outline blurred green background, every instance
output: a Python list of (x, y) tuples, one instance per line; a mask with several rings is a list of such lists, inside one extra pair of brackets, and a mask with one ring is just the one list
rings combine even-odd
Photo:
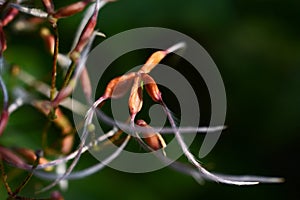
[[(199, 185), (192, 178), (166, 168), (155, 172), (144, 174), (128, 174), (108, 168), (88, 178), (69, 182), (69, 189), (62, 193), (66, 199), (142, 199), (146, 200), (163, 199), (299, 199), (300, 195), (299, 150), (300, 142), (300, 95), (299, 91), (300, 85), (300, 1), (294, 0), (194, 0), (187, 1), (155, 0), (120, 0), (101, 9), (98, 26), (109, 37), (120, 32), (133, 28), (150, 26), (170, 28), (188, 35), (197, 41), (206, 49), (216, 63), (223, 78), (226, 89), (228, 102), (226, 124), (230, 127), (224, 133), (211, 153), (201, 161), (210, 170), (231, 174), (247, 174), (284, 177), (287, 181), (282, 184), (265, 184), (248, 187), (231, 186), (207, 182), (203, 185)], [(7, 36), (10, 43), (6, 55), (8, 61), (17, 60), (26, 68), (38, 77), (42, 77), (45, 70), (41, 65), (47, 59), (51, 60), (47, 53), (42, 56), (34, 56), (31, 61), (28, 55), (36, 54), (40, 55), (39, 49), (43, 48), (41, 41), (34, 41), (35, 36), (12, 34)], [(8, 127), (14, 138), (5, 135), (0, 144), (11, 145), (18, 140), (27, 142), (34, 147), (35, 143), (27, 137), (38, 134), (39, 127), (34, 127), (34, 131), (30, 131), (29, 123), (35, 123), (41, 118), (36, 112), (31, 120), (23, 116), (25, 112), (33, 112), (30, 107), (25, 107), (14, 116)], [(76, 25), (81, 17), (79, 13), (70, 19), (61, 20), (61, 49), (66, 52), (72, 40)], [(88, 156), (84, 156), (79, 169), (97, 162)], [(32, 194), (32, 187), (41, 180), (35, 178), (24, 190), (24, 194)], [(198, 137), (192, 149), (194, 153), (198, 152), (202, 137)], [(1, 185), (0, 194), (0, 199), (5, 198), (5, 193)], [(68, 2), (54, 1), (57, 7)], [(28, 134), (20, 133), (26, 126)]]

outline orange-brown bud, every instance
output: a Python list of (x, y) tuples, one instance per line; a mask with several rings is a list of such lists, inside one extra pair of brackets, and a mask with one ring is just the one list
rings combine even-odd
[[(25, 148), (16, 148), (16, 152), (22, 156), (27, 160), (30, 162), (34, 162), (37, 158), (36, 154), (33, 150)], [(43, 157), (40, 157), (39, 160), (39, 164), (45, 164), (49, 162), (48, 160)]]
[(55, 37), (50, 33), (49, 29), (46, 28), (42, 28), (40, 32), (40, 34), (45, 43), (46, 48), (48, 49), (51, 54), (54, 54), (55, 41)]
[(149, 134), (148, 136), (144, 138), (145, 142), (154, 150), (157, 150), (163, 148), (161, 143), (161, 139), (159, 138), (162, 136), (155, 134)]
[(145, 73), (144, 73), (140, 76), (142, 76), (142, 79), (144, 83), (143, 83), (146, 90), (149, 95), (152, 99), (153, 101), (157, 102), (161, 102), (162, 98), (161, 97), (161, 93), (154, 79), (149, 75)]
[(126, 74), (115, 78), (111, 80), (108, 84), (104, 93), (102, 97), (105, 99), (112, 98), (119, 98), (123, 96), (128, 90), (131, 85), (133, 80), (136, 76), (136, 74), (135, 72), (131, 72), (131, 73)]
[(3, 18), (1, 22), (1, 23), (3, 27), (7, 25), (9, 23), (15, 18), (19, 11), (17, 10), (19, 9), (14, 8), (10, 8)]
[(0, 154), (2, 158), (3, 159), (7, 162), (16, 166), (22, 167), (26, 165), (26, 164), (23, 159), (22, 159), (13, 152), (10, 150), (4, 147), (0, 146)]
[(51, 100), (51, 104), (52, 108), (55, 108), (59, 106), (59, 104), (71, 94), (75, 86), (75, 81), (71, 80), (68, 85), (60, 90), (56, 96), (52, 102)]
[(142, 95), (142, 89), (140, 83), (141, 85), (141, 78), (142, 77), (138, 76), (136, 77), (135, 77), (133, 85), (131, 91), (128, 103), (129, 109), (130, 115), (131, 113), (132, 120), (133, 120), (136, 114), (141, 110), (143, 102)]
[(42, 0), (43, 4), (46, 9), (48, 14), (52, 14), (54, 12), (54, 8), (53, 1), (51, 0)]
[(61, 128), (63, 136), (64, 135), (69, 134), (73, 129), (71, 124), (69, 120), (62, 112), (59, 108), (57, 108), (55, 113), (57, 117), (56, 118), (54, 121), (55, 124), (60, 128)]
[(2, 135), (5, 129), (8, 122), (9, 116), (9, 112), (7, 110), (3, 110), (1, 115), (0, 118), (0, 136)]
[(3, 53), (6, 49), (7, 48), (6, 43), (5, 35), (3, 29), (1, 25), (0, 27), (0, 57), (1, 57)]
[(64, 198), (58, 191), (54, 191), (53, 193), (52, 191), (51, 198), (53, 200), (64, 200)]
[(181, 42), (174, 45), (163, 51), (157, 51), (152, 54), (148, 59), (146, 62), (139, 71), (141, 73), (149, 73), (167, 54), (174, 52), (185, 47), (185, 43)]
[(78, 53), (82, 52), (83, 49), (88, 42), (90, 37), (92, 36), (93, 32), (97, 22), (98, 12), (100, 10), (96, 9), (95, 10), (93, 14), (88, 21), (79, 38), (79, 40), (73, 51), (72, 50), (71, 55), (77, 52)]
[(148, 60), (146, 62), (139, 71), (142, 73), (149, 73), (158, 63), (159, 65), (159, 63), (167, 54), (167, 52), (165, 51), (158, 51), (154, 53), (148, 58)]
[(152, 128), (143, 120), (137, 120), (136, 124), (139, 126), (144, 127), (149, 129), (149, 133), (145, 133), (145, 135), (144, 139), (147, 144), (154, 150), (162, 149), (166, 147), (166, 144), (164, 140), (160, 134), (153, 131), (152, 133), (151, 130)]
[(82, 84), (83, 91), (87, 99), (91, 99), (90, 98), (92, 95), (92, 88), (91, 83), (88, 72), (86, 67), (84, 67), (80, 76), (81, 86)]
[[(64, 137), (62, 140), (61, 152), (65, 154), (69, 153), (72, 149), (74, 140), (74, 136), (73, 134), (69, 134), (71, 133), (73, 129), (71, 124), (69, 120), (62, 112), (58, 107), (55, 111), (56, 118), (53, 121), (56, 126), (60, 128)], [(51, 105), (49, 102), (43, 101), (36, 101), (32, 103), (36, 108), (46, 115), (48, 115), (49, 114), (51, 109)]]
[(75, 14), (80, 12), (85, 8), (87, 4), (88, 4), (93, 0), (83, 0), (64, 7), (57, 10), (53, 15), (53, 17), (58, 19), (61, 18), (68, 17)]
[(73, 147), (74, 141), (74, 135), (72, 134), (67, 134), (69, 135), (65, 135), (61, 142), (61, 147), (60, 151), (64, 154), (66, 154), (70, 153)]

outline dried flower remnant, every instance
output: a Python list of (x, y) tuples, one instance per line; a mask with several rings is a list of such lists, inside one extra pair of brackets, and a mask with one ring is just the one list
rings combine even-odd
[(54, 53), (55, 41), (55, 37), (51, 34), (49, 29), (45, 28), (43, 28), (40, 30), (40, 34), (45, 43), (45, 45), (47, 49), (53, 56)]
[(150, 73), (153, 69), (163, 58), (170, 53), (172, 53), (181, 49), (185, 48), (185, 43), (181, 42), (180, 42), (163, 51), (157, 51), (152, 54), (148, 59), (146, 62), (139, 71), (141, 73)]
[(16, 155), (13, 151), (5, 147), (1, 146), (0, 147), (0, 151), (1, 159), (2, 159), (11, 164), (14, 166), (16, 166), (22, 168), (27, 167), (27, 165), (25, 161), (21, 157)]
[(135, 79), (136, 75), (135, 71), (130, 73), (126, 74), (115, 78), (110, 81), (106, 87), (106, 88), (103, 95), (97, 100), (94, 102), (93, 107), (94, 109), (100, 105), (100, 104), (108, 99), (112, 98), (114, 99), (121, 98), (130, 88), (134, 79)]
[(102, 97), (103, 99), (114, 98), (120, 98), (128, 91), (132, 84), (131, 84), (136, 76), (136, 73), (132, 72), (115, 78), (111, 80), (108, 84)]
[[(154, 130), (145, 124), (144, 120), (139, 120), (136, 124), (140, 126), (135, 128), (133, 122), (137, 113), (140, 112), (142, 105), (142, 97), (139, 93), (143, 85), (146, 89), (147, 92), (154, 102), (160, 103), (163, 108), (171, 125), (171, 129), (167, 128), (160, 129), (163, 131), (170, 130), (175, 134), (175, 137), (188, 161), (192, 164), (194, 168), (187, 167), (189, 168), (184, 169), (184, 165), (177, 165), (175, 168), (179, 171), (192, 175), (196, 180), (204, 179), (223, 183), (227, 184), (240, 185), (254, 185), (260, 182), (280, 182), (283, 180), (276, 178), (276, 179), (265, 177), (260, 177), (259, 179), (255, 179), (258, 177), (251, 177), (244, 180), (235, 176), (220, 176), (217, 174), (212, 173), (206, 170), (197, 160), (194, 156), (189, 150), (188, 147), (183, 139), (182, 133), (185, 128), (177, 127), (171, 112), (166, 105), (162, 99), (162, 95), (156, 83), (152, 77), (148, 74), (159, 62), (167, 53), (172, 52), (181, 48), (185, 46), (184, 43), (179, 43), (164, 51), (160, 51), (156, 52), (150, 56), (146, 63), (137, 73), (132, 86), (131, 93), (129, 99), (129, 107), (131, 123), (130, 128), (127, 124), (127, 130), (134, 134), (139, 138), (138, 131), (142, 134), (150, 134), (148, 133)], [(158, 149), (163, 146), (163, 139), (159, 137), (154, 138), (150, 137), (151, 138), (145, 141), (151, 149)], [(225, 127), (217, 127), (205, 128), (197, 127), (195, 128), (191, 128), (190, 130), (213, 131), (219, 130)], [(157, 156), (164, 162), (168, 162), (169, 159), (167, 157), (163, 157)], [(139, 127), (147, 128), (145, 129), (140, 129)], [(188, 127), (185, 131), (189, 131)], [(111, 118), (110, 122), (114, 121)], [(105, 120), (104, 117), (100, 119)], [(99, 98), (102, 100), (104, 98)], [(100, 104), (98, 102), (96, 105)], [(142, 141), (139, 139), (140, 143)]]
[[(144, 135), (143, 137), (145, 141), (151, 149), (156, 150), (162, 149), (164, 155), (166, 156), (166, 154), (164, 150), (165, 147), (167, 146), (162, 136), (158, 133), (153, 131), (149, 131), (148, 133), (144, 133)], [(137, 120), (136, 125), (147, 128), (150, 130), (151, 130), (151, 127), (143, 120)]]
[(153, 53), (144, 65), (140, 70), (140, 72), (144, 73), (148, 73), (163, 59), (167, 54), (167, 52), (165, 51), (158, 51), (154, 53)]
[(82, 0), (84, 1), (79, 1), (75, 3), (68, 5), (57, 10), (53, 15), (54, 18), (63, 18), (71, 16), (80, 12), (91, 2), (94, 0)]
[(84, 46), (88, 43), (89, 39), (94, 31), (97, 21), (99, 10), (108, 2), (106, 1), (101, 1), (97, 0), (96, 2), (95, 9), (93, 14), (88, 21), (86, 25), (82, 31), (77, 44), (73, 50), (71, 51), (70, 56), (72, 60), (76, 60), (78, 56), (78, 52), (79, 53), (83, 50)]
[(135, 77), (133, 85), (131, 91), (130, 96), (128, 101), (128, 105), (131, 119), (131, 123), (133, 123), (136, 115), (141, 110), (143, 103), (142, 91), (141, 84), (141, 78), (139, 75)]
[[(25, 148), (21, 148), (18, 147), (14, 148), (14, 151), (16, 152), (23, 157), (30, 163), (32, 163), (37, 160), (37, 157), (36, 152), (35, 152), (31, 149)], [(40, 165), (45, 164), (49, 162), (46, 158), (42, 157), (39, 158), (39, 163)], [(53, 168), (51, 167), (49, 167), (44, 169), (47, 171), (51, 171)]]
[(144, 73), (140, 76), (142, 76), (142, 79), (146, 90), (148, 94), (152, 99), (154, 101), (160, 103), (162, 100), (161, 93), (155, 81), (150, 75)]

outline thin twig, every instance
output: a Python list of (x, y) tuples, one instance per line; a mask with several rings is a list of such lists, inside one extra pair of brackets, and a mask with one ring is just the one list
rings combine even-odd
[(39, 193), (46, 191), (50, 189), (56, 185), (62, 180), (70, 174), (78, 162), (81, 156), (83, 148), (89, 132), (91, 131), (92, 119), (94, 114), (94, 109), (90, 109), (87, 113), (85, 122), (82, 134), (81, 141), (78, 148), (78, 151), (73, 161), (66, 171), (61, 177), (57, 179), (52, 183), (39, 191), (36, 192)]
[(39, 9), (34, 8), (30, 8), (22, 6), (18, 4), (12, 3), (10, 3), (10, 6), (17, 9), (21, 12), (37, 17), (42, 18), (46, 18), (48, 17), (48, 13), (45, 12)]
[[(49, 94), (50, 88), (48, 85), (43, 82), (36, 80), (32, 75), (28, 73), (23, 70), (22, 69), (19, 73), (18, 78), (20, 80), (26, 84), (32, 87), (38, 92), (50, 98)], [(73, 111), (75, 113), (84, 116), (87, 110), (88, 110), (87, 106), (84, 105), (75, 99), (71, 99), (70, 97), (67, 97), (62, 101), (58, 104), (68, 109)]]
[[(34, 169), (39, 170), (45, 169), (50, 167), (55, 166), (73, 159), (78, 155), (79, 151), (79, 149), (77, 149), (77, 150), (64, 157), (61, 157), (57, 159), (53, 160), (43, 164), (40, 164)], [(94, 145), (105, 140), (114, 135), (118, 132), (118, 130), (115, 126), (114, 128), (105, 134), (100, 136), (96, 139), (92, 141), (88, 144), (83, 147), (81, 151), (81, 154), (85, 153), (88, 150), (94, 147)], [(30, 170), (34, 167), (31, 165), (27, 164), (19, 165), (15, 165), (15, 163), (9, 163), (13, 166), (22, 169), (26, 170)]]
[[(130, 126), (126, 123), (113, 119), (100, 110), (96, 110), (97, 117), (103, 122), (111, 126), (116, 126), (125, 131), (131, 133), (137, 132), (146, 133), (152, 130), (152, 131), (159, 132), (162, 134), (174, 134), (173, 131), (174, 131), (172, 127), (152, 127), (151, 129), (144, 127), (134, 127), (134, 128)], [(177, 129), (182, 133), (196, 133), (194, 132), (203, 133), (207, 133), (214, 132), (226, 129), (228, 127), (224, 126), (216, 126), (212, 127), (181, 127)], [(99, 99), (98, 105), (103, 102), (104, 99)]]
[(7, 192), (9, 195), (13, 194), (13, 193), (7, 181), (7, 176), (5, 172), (3, 161), (1, 154), (0, 155), (0, 163), (1, 177)]
[[(71, 173), (62, 180), (69, 180), (80, 179), (91, 175), (99, 171), (109, 164), (110, 163), (123, 151), (128, 142), (130, 138), (130, 135), (128, 135), (120, 147), (118, 147), (116, 151), (108, 157), (99, 163), (93, 166), (83, 170)], [(36, 171), (35, 174), (36, 175), (39, 177), (50, 180), (53, 180), (61, 178), (61, 175), (53, 173), (48, 173), (40, 171)]]
[(56, 23), (55, 23), (51, 26), (53, 26), (55, 42), (54, 49), (53, 59), (52, 68), (52, 77), (51, 82), (50, 97), (51, 102), (54, 99), (56, 91), (56, 85), (57, 67), (57, 61), (59, 50), (59, 37), (58, 28)]
[[(37, 166), (37, 169), (44, 169), (51, 166), (55, 166), (61, 163), (65, 162), (74, 158), (75, 158), (79, 151), (80, 150), (77, 150), (73, 152), (72, 153), (65, 157), (59, 158), (57, 159), (44, 164), (41, 164)], [(90, 149), (91, 148), (95, 145), (95, 143), (101, 142), (110, 137), (114, 135), (118, 130), (115, 126), (112, 130), (105, 134), (100, 136), (96, 140), (91, 142), (87, 145), (83, 147), (81, 153), (83, 153)]]
[(31, 170), (27, 176), (19, 186), (19, 188), (18, 186), (14, 192), (13, 191), (13, 196), (17, 195), (20, 191), (24, 188), (31, 178), (34, 172), (34, 171), (36, 168), (38, 166), (41, 155), (39, 155), (43, 152), (39, 152), (37, 153), (36, 154), (36, 160), (34, 162)]

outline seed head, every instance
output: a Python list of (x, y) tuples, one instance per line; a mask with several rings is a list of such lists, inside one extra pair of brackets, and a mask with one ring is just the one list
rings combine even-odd
[(161, 93), (154, 79), (149, 75), (145, 73), (144, 73), (140, 76), (142, 76), (143, 83), (146, 90), (149, 95), (152, 99), (153, 101), (158, 102), (160, 103), (162, 100)]
[(59, 18), (63, 18), (68, 17), (77, 13), (81, 12), (92, 0), (83, 0), (69, 5), (59, 9), (53, 14), (53, 17), (59, 19)]
[[(141, 120), (137, 120), (136, 124), (139, 126), (144, 127), (149, 129), (149, 133), (145, 133), (144, 138), (145, 142), (151, 147), (151, 149), (155, 150), (164, 149), (166, 146), (166, 144), (164, 140), (160, 134), (156, 132), (152, 131), (150, 130), (152, 130), (151, 126), (148, 125), (145, 121), (140, 119)], [(165, 152), (164, 153), (165, 155)]]
[(165, 51), (158, 51), (154, 53), (150, 56), (150, 57), (142, 67), (139, 71), (139, 72), (144, 73), (148, 73), (163, 59), (167, 54), (167, 52)]
[(108, 84), (104, 93), (102, 97), (106, 99), (111, 98), (119, 98), (123, 96), (129, 89), (131, 85), (133, 80), (136, 76), (136, 74), (135, 72), (131, 72), (131, 73), (126, 74), (115, 78), (111, 80)]
[(131, 115), (131, 120), (133, 121), (137, 113), (141, 110), (143, 104), (142, 93), (141, 82), (141, 78), (142, 77), (139, 76), (135, 77), (133, 85), (131, 91), (128, 103), (130, 115)]

